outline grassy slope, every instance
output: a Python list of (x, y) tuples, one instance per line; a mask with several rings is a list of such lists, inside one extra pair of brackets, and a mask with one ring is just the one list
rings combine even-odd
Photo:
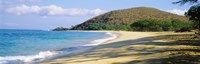
[(141, 19), (148, 18), (163, 20), (167, 20), (178, 19), (182, 21), (187, 21), (188, 19), (186, 17), (173, 14), (159, 10), (154, 8), (144, 7), (138, 7), (136, 8), (132, 8), (128, 9), (118, 10), (112, 11), (98, 16), (90, 19), (83, 23), (73, 27), (72, 29), (80, 30), (89, 29), (87, 28), (91, 25), (89, 24), (98, 23), (103, 23), (115, 25), (129, 25), (134, 22), (136, 22), (136, 21)]

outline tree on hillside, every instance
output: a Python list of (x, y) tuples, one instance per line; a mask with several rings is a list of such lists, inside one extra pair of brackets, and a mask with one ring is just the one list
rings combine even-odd
[(195, 26), (193, 27), (198, 29), (198, 33), (200, 36), (200, 4), (198, 0), (181, 0), (177, 2), (173, 2), (176, 4), (180, 4), (182, 5), (188, 3), (196, 4), (191, 7), (190, 8), (185, 14), (185, 16), (189, 18), (189, 19), (193, 21), (194, 25)]
[[(187, 28), (191, 27), (191, 22), (184, 22), (177, 19), (171, 20), (172, 21), (167, 20), (163, 20), (153, 19), (140, 19), (142, 20), (138, 20), (138, 21), (133, 23), (130, 25), (133, 30), (138, 31), (168, 31), (175, 30), (183, 28)], [(183, 30), (186, 31), (190, 31), (188, 30)]]
[(186, 17), (187, 17), (194, 22), (194, 28), (197, 28), (200, 34), (200, 5), (196, 5), (194, 6), (193, 6), (185, 13)]

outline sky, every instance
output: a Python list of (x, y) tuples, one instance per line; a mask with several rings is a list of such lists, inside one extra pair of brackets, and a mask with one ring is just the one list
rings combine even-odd
[(131, 8), (138, 7), (150, 7), (159, 9), (168, 12), (179, 15), (184, 15), (185, 12), (189, 9), (191, 5), (187, 4), (181, 6), (177, 4), (172, 4), (172, 2), (180, 1), (178, 0), (0, 0), (0, 29), (30, 29), (49, 30), (58, 27), (69, 27), (82, 23), (87, 20), (91, 18), (110, 11), (115, 10)]

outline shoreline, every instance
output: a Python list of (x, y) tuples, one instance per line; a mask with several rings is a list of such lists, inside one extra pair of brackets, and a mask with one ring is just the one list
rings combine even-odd
[[(143, 38), (151, 37), (161, 35), (163, 35), (163, 33), (159, 32), (135, 32), (121, 31), (85, 31), (88, 32), (101, 32), (110, 33), (114, 33), (118, 34), (118, 37), (112, 40), (104, 42), (105, 43), (101, 43), (101, 44), (96, 46), (96, 48), (82, 53), (75, 54), (70, 56), (66, 56), (52, 60), (45, 62), (40, 63), (42, 64), (57, 63), (61, 63), (65, 64), (63, 63), (72, 64), (87, 64), (96, 63), (96, 61), (91, 62), (87, 62), (81, 63), (83, 62), (77, 63), (70, 63), (62, 61), (63, 60), (72, 59), (70, 58), (75, 58), (80, 55), (85, 55), (83, 54), (87, 53), (85, 54), (90, 53), (93, 51), (97, 51), (95, 50), (99, 51), (97, 50), (100, 49), (110, 47), (114, 47), (118, 45), (111, 45), (109, 44), (113, 44), (113, 43), (122, 41), (135, 40)], [(83, 59), (78, 59), (78, 58), (72, 61), (85, 60)], [(86, 58), (88, 57), (84, 57), (82, 58)], [(124, 43), (119, 43), (122, 44)], [(141, 41), (140, 39), (139, 41)], [(105, 61), (101, 61), (103, 62)], [(104, 64), (106, 63), (102, 63)], [(126, 42), (125, 43), (126, 45)]]
[[(52, 51), (50, 52), (56, 53), (56, 54), (43, 59), (42, 61), (35, 61), (30, 63), (32, 64), (36, 64), (48, 61), (54, 60), (58, 58), (67, 56), (77, 54), (86, 52), (91, 50), (98, 46), (110, 41), (111, 41), (118, 38), (120, 35), (117, 33), (110, 32), (106, 31), (101, 31), (107, 35), (110, 35), (107, 37), (103, 38), (90, 41), (89, 43), (81, 46), (75, 47), (71, 47), (73, 48), (77, 48), (75, 50), (71, 51), (66, 50), (56, 51)], [(82, 32), (97, 32), (95, 31), (79, 31)]]
[[(76, 49), (72, 51), (63, 50), (59, 51), (51, 51), (54, 52), (58, 54), (54, 55), (49, 58), (45, 59), (42, 61), (36, 62), (32, 64), (42, 63), (41, 62), (49, 61), (50, 59), (50, 61), (58, 58), (67, 56), (77, 54), (86, 52), (91, 50), (98, 46), (110, 41), (117, 39), (118, 36), (119, 38), (119, 35), (115, 33), (106, 31), (104, 32), (105, 31), (101, 31), (107, 35), (110, 35), (107, 37), (103, 38), (90, 41), (89, 43), (81, 46), (75, 47), (71, 47)], [(94, 31), (79, 31), (82, 32), (96, 32)], [(59, 53), (56, 52), (61, 52)]]
[[(4, 64), (4, 63), (8, 64), (6, 63), (11, 64), (9, 63), (13, 64), (11, 63), (20, 64), (36, 64), (47, 61), (56, 59), (57, 58), (63, 57), (64, 56), (68, 56), (68, 55), (81, 53), (92, 49), (99, 45), (100, 45), (105, 42), (115, 39), (119, 36), (118, 35), (110, 32), (104, 32), (106, 36), (107, 34), (108, 36), (103, 38), (92, 40), (88, 43), (87, 44), (75, 47), (71, 47), (59, 50), (58, 50), (42, 51), (35, 55), (23, 56), (12, 56), (0, 57), (0, 60), (3, 62), (0, 62), (0, 64), (2, 63)], [(82, 32), (88, 32), (86, 31), (79, 31)]]
[[(81, 53), (86, 52), (93, 49), (98, 46), (106, 42), (116, 39), (116, 37), (120, 36), (111, 32), (106, 32), (108, 31), (102, 33), (105, 33), (105, 35), (110, 35), (107, 37), (103, 38), (90, 41), (89, 43), (81, 46), (75, 47), (70, 47), (70, 49), (73, 48), (71, 49), (75, 48), (75, 50), (71, 51), (66, 50), (56, 51), (58, 50), (53, 51), (49, 51), (55, 54), (50, 56), (49, 56), (46, 58), (41, 59), (43, 60), (35, 61), (31, 62), (31, 64), (35, 64), (42, 63), (42, 62), (54, 60), (58, 58), (71, 55), (76, 54), (77, 54)], [(82, 32), (96, 32), (94, 31), (79, 31)], [(76, 30), (75, 32), (77, 32)]]
[(119, 36), (120, 38), (120, 34), (111, 32), (103, 32), (107, 35), (109, 35), (109, 37), (101, 38), (102, 39), (97, 39), (92, 41), (88, 44), (82, 46), (96, 46), (101, 45), (107, 42), (117, 39)]

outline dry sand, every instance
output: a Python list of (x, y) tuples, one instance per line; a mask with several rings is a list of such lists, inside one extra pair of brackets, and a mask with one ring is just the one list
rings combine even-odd
[[(96, 49), (92, 50), (82, 53), (64, 57), (53, 60), (46, 62), (40, 63), (43, 64), (124, 64), (136, 64), (134, 63), (143, 64), (149, 64), (149, 60), (147, 59), (158, 58), (163, 58), (168, 56), (172, 52), (157, 52), (160, 51), (168, 49), (175, 48), (177, 47), (173, 46), (163, 46), (153, 45), (149, 43), (155, 42), (153, 43), (165, 42), (162, 40), (155, 40), (158, 38), (155, 36), (159, 36), (168, 34), (172, 34), (172, 32), (135, 32), (117, 31), (97, 31), (100, 32), (111, 32), (120, 34), (120, 35), (117, 39), (110, 41), (106, 42), (103, 44), (96, 47)], [(180, 48), (184, 48), (188, 46), (186, 46), (177, 46)]]

